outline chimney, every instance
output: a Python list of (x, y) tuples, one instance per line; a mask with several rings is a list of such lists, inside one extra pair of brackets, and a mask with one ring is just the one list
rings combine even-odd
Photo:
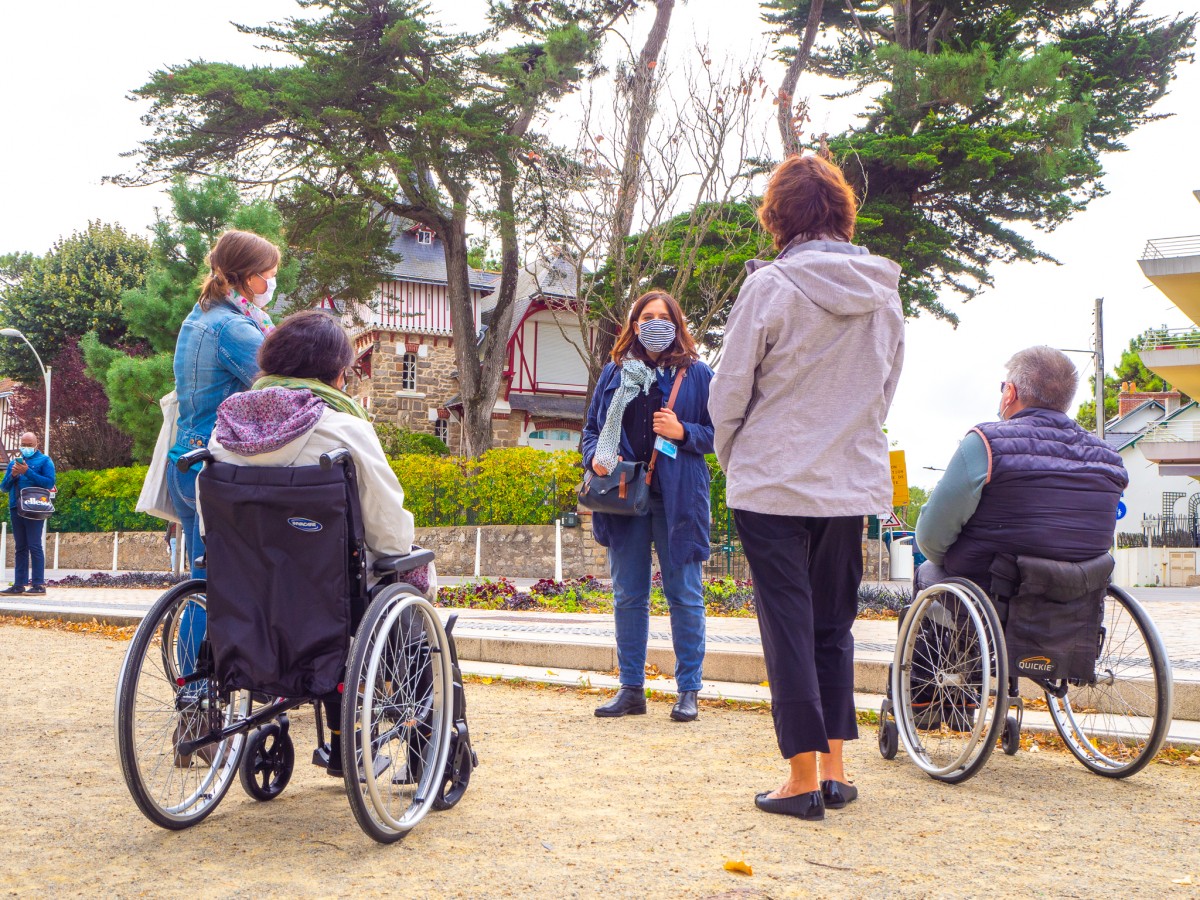
[(1121, 384), (1121, 389), (1118, 399), (1118, 416), (1124, 416), (1148, 400), (1156, 400), (1162, 404), (1165, 410), (1164, 415), (1169, 415), (1179, 409), (1181, 402), (1181, 393), (1177, 391), (1164, 391), (1152, 392), (1138, 391), (1135, 383), (1126, 382)]

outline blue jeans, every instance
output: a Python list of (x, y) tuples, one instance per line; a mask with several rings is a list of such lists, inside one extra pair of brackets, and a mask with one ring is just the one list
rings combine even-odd
[[(167, 480), (169, 493), (181, 521), (180, 531), (186, 538), (192, 578), (205, 578), (205, 569), (196, 567), (196, 559), (204, 553), (204, 546), (200, 534), (196, 500), (196, 481), (198, 473), (193, 469), (181, 474), (172, 461), (168, 466)], [(179, 662), (181, 674), (188, 675), (194, 670), (200, 644), (206, 631), (206, 612), (196, 604), (188, 603), (181, 614), (178, 649)]]
[(663, 588), (670, 610), (672, 641), (676, 657), (675, 678), (679, 690), (699, 690), (702, 685), (702, 669), (705, 647), (705, 611), (702, 583), (702, 561), (673, 565), (668, 546), (668, 527), (662, 497), (652, 494), (649, 515), (630, 519), (621, 552), (609, 547), (609, 561), (614, 593), (614, 615), (621, 686), (643, 688), (649, 625), (649, 600), (651, 585), (651, 543), (657, 551), (663, 579)]
[[(19, 515), (14, 507), (10, 507), (10, 517), (15, 546), (14, 575), (14, 586), (43, 585), (45, 581), (45, 565), (42, 541), (43, 520), (28, 519)], [(32, 580), (30, 570), (32, 566)]]

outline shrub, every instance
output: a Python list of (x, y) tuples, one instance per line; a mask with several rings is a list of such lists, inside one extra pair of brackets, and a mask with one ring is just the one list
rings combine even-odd
[(144, 465), (91, 471), (77, 470), (59, 473), (56, 480), (58, 491), (55, 501), (56, 513), (48, 522), (48, 528), (55, 532), (154, 531), (165, 529), (165, 523), (157, 518), (139, 513), (134, 510), (147, 470)]
[(406, 455), (424, 455), (447, 456), (450, 452), (446, 444), (432, 434), (411, 431), (389, 422), (377, 422), (374, 426), (385, 454), (389, 457), (396, 457)]

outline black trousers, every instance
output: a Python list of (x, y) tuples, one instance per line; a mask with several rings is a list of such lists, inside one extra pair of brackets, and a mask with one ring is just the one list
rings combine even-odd
[(813, 517), (779, 516), (734, 509), (737, 530), (752, 573), (756, 606), (772, 700), (772, 710), (779, 748), (784, 759), (806, 752), (829, 752), (829, 739), (853, 740), (859, 736), (853, 696), (854, 676), (852, 627), (857, 611), (857, 594), (863, 571), (861, 541), (863, 517)]

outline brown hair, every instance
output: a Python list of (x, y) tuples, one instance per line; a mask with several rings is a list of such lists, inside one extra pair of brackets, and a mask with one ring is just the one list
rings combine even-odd
[(246, 286), (247, 279), (279, 265), (281, 258), (280, 250), (272, 243), (259, 235), (248, 232), (232, 230), (223, 233), (208, 255), (210, 271), (201, 288), (200, 297), (201, 308), (206, 311), (210, 309), (213, 303), (225, 299), (232, 289), (251, 299), (255, 293)]
[[(654, 366), (667, 366), (686, 367), (699, 358), (695, 343), (688, 330), (686, 320), (679, 304), (669, 293), (662, 291), (651, 291), (644, 294), (634, 303), (627, 321), (614, 346), (611, 357), (618, 365), (628, 355)], [(655, 299), (663, 301), (676, 328), (676, 334), (673, 343), (659, 355), (658, 361), (652, 361), (647, 351), (638, 339), (637, 320), (644, 308)]]
[(778, 165), (772, 173), (757, 217), (765, 229), (773, 235), (775, 248), (782, 251), (796, 236), (809, 236), (814, 239), (823, 236), (848, 241), (853, 237), (857, 208), (855, 195), (840, 169), (830, 161), (815, 155), (802, 156), (792, 155)]
[(330, 315), (319, 310), (306, 310), (287, 317), (265, 339), (258, 351), (258, 363), (263, 375), (305, 378), (314, 378), (331, 385), (354, 360), (353, 348), (341, 325)]

